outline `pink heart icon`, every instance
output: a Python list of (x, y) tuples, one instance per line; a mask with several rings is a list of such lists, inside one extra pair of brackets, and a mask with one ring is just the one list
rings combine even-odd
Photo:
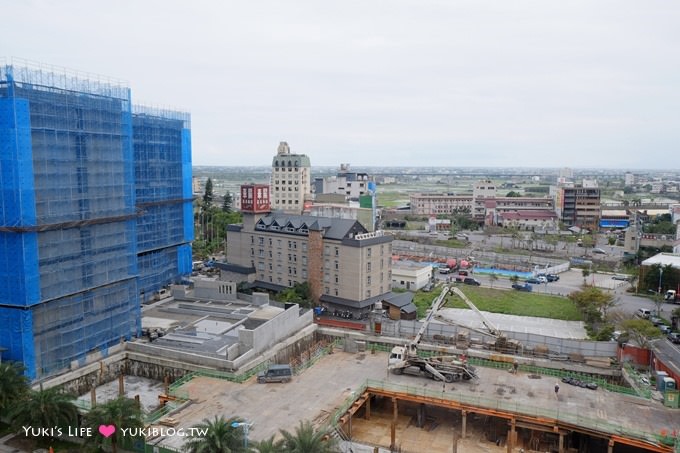
[(114, 425), (100, 425), (98, 430), (103, 436), (107, 438), (111, 436), (111, 435), (115, 433), (116, 429)]

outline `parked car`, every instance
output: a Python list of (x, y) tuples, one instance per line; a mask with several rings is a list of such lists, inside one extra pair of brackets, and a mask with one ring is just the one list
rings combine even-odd
[(559, 275), (555, 274), (547, 274), (546, 277), (548, 282), (554, 282), (559, 280)]
[(600, 248), (593, 248), (592, 251), (592, 253), (597, 254), (606, 254), (606, 251)]
[(276, 364), (274, 365), (270, 365), (268, 369), (264, 371), (259, 372), (257, 376), (257, 382), (260, 383), (279, 382), (286, 383), (291, 381), (293, 373), (290, 365), (280, 365)]
[(481, 286), (481, 282), (474, 278), (470, 277), (466, 277), (463, 279), (463, 283), (468, 285)]
[(680, 333), (675, 332), (671, 332), (667, 334), (667, 339), (673, 343), (676, 344), (680, 344)]
[(649, 320), (655, 326), (660, 326), (662, 323), (663, 325), (663, 320), (657, 317), (650, 317)]
[(458, 273), (458, 275), (463, 276), (467, 276), (469, 275), (468, 271), (464, 270), (460, 270)]
[(539, 284), (544, 283), (537, 277), (533, 277), (529, 278), (525, 281), (526, 283), (535, 284)]
[(658, 326), (662, 333), (663, 334), (667, 335), (667, 334), (671, 333), (672, 329), (670, 328), (672, 327), (662, 324)]
[(624, 275), (616, 275), (612, 276), (612, 279), (622, 281), (628, 281), (630, 280), (630, 276)]

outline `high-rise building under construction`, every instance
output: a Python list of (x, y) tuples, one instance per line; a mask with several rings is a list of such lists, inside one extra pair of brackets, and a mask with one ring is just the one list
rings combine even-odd
[(130, 89), (121, 83), (81, 76), (64, 71), (0, 62), (0, 349), (3, 359), (23, 362), (30, 377), (41, 378), (84, 363), (89, 353), (107, 354), (108, 347), (139, 334), (141, 326), (140, 304), (157, 290), (191, 272), (191, 241), (193, 237), (191, 177), (191, 145), (189, 113), (133, 107)]

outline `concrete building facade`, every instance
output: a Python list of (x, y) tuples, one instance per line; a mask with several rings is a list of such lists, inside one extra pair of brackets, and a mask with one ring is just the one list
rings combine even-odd
[(294, 214), (302, 214), (305, 201), (311, 198), (311, 166), (309, 156), (302, 154), (292, 154), (289, 145), (285, 142), (280, 142), (277, 153), (272, 162), (271, 191), (271, 210)]
[(566, 183), (551, 187), (551, 194), (555, 199), (555, 206), (559, 219), (567, 226), (576, 226), (593, 230), (598, 228), (600, 213), (600, 191), (596, 181), (588, 181), (584, 180), (582, 184)]
[(303, 283), (308, 282), (313, 301), (332, 307), (354, 310), (358, 313), (368, 311), (373, 304), (391, 291), (391, 275), (392, 237), (380, 231), (370, 232), (356, 220), (299, 215), (243, 211), (244, 218), (242, 224), (227, 226), (227, 263), (222, 267), (223, 279), (248, 281), (255, 287), (277, 291)]
[(410, 208), (411, 214), (418, 215), (430, 215), (451, 214), (464, 211), (471, 212), (473, 201), (472, 195), (460, 195), (437, 193), (419, 193), (410, 195)]
[(350, 200), (358, 201), (360, 197), (369, 194), (369, 182), (373, 182), (373, 178), (366, 173), (350, 171), (350, 164), (341, 164), (340, 168), (337, 174), (338, 175), (320, 178), (315, 178), (313, 184), (313, 192), (318, 195), (321, 194), (341, 194)]
[(411, 263), (397, 261), (392, 264), (392, 287), (395, 288), (405, 289), (409, 291), (416, 291), (426, 286), (431, 280), (433, 270), (432, 265), (427, 264)]

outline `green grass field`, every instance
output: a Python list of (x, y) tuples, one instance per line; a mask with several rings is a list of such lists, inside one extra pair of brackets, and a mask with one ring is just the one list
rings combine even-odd
[[(497, 313), (548, 318), (572, 321), (579, 321), (583, 320), (581, 313), (569, 299), (561, 297), (510, 290), (504, 290), (464, 285), (458, 285), (459, 289), (475, 304), (479, 310)], [(418, 309), (418, 319), (424, 317), (435, 298), (440, 294), (442, 289), (438, 287), (434, 292), (417, 292), (414, 298), (414, 303)], [(455, 294), (448, 297), (449, 302), (444, 306), (454, 308), (470, 308)]]

